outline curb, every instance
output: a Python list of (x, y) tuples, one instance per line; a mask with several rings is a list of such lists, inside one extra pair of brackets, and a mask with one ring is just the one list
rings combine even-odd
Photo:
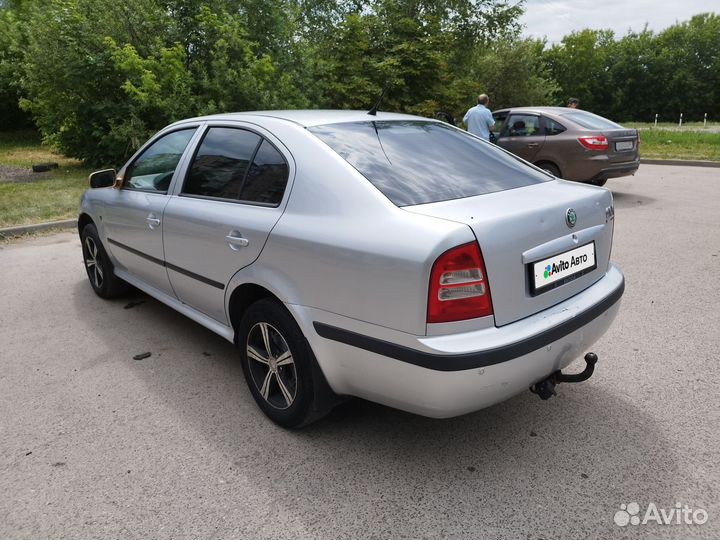
[(0, 228), (0, 238), (6, 238), (56, 228), (72, 228), (77, 227), (77, 219), (71, 219), (69, 220), (62, 220), (42, 223), (29, 225)]
[(660, 165), (683, 166), (710, 167), (720, 167), (720, 162), (716, 161), (685, 160), (671, 159), (641, 159), (639, 163), (644, 164)]

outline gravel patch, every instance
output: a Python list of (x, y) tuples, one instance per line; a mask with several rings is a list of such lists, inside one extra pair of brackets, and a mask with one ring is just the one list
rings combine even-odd
[(31, 182), (43, 179), (47, 177), (47, 172), (39, 173), (34, 173), (31, 169), (9, 166), (0, 164), (0, 182), (13, 183)]

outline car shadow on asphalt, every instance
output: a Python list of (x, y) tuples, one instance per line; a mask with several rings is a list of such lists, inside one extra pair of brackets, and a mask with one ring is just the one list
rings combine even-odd
[[(545, 402), (527, 392), (479, 412), (451, 419), (429, 419), (357, 399), (342, 404), (322, 420), (299, 431), (283, 430), (267, 420), (256, 406), (245, 383), (233, 345), (139, 291), (108, 304), (102, 321), (85, 308), (92, 303), (101, 303), (85, 281), (78, 281), (73, 292), (77, 315), (110, 351), (127, 351), (123, 366), (145, 383), (145, 387), (181, 417), (186, 426), (227, 460), (228, 473), (250, 481), (257, 494), (270, 498), (309, 528), (328, 519), (329, 508), (349, 514), (338, 534), (363, 535), (363, 527), (386, 518), (393, 520), (392, 530), (413, 531), (412, 513), (422, 512), (425, 518), (436, 516), (438, 525), (454, 521), (459, 535), (474, 525), (490, 536), (522, 518), (525, 512), (544, 515), (543, 521), (516, 530), (518, 536), (543, 525), (545, 536), (575, 536), (592, 531), (599, 536), (613, 533), (612, 516), (622, 502), (650, 500), (672, 501), (683, 480), (658, 471), (673, 472), (679, 459), (659, 424), (639, 405), (615, 391), (607, 374), (581, 384), (560, 385), (557, 397)], [(142, 361), (133, 361), (127, 344), (135, 342), (139, 348), (150, 348), (154, 356)], [(414, 533), (434, 536), (427, 528)], [(349, 516), (365, 516), (361, 522)]]
[(620, 191), (614, 189), (612, 190), (613, 198), (613, 202), (616, 209), (635, 208), (650, 205), (656, 202), (656, 199), (648, 196), (644, 194)]

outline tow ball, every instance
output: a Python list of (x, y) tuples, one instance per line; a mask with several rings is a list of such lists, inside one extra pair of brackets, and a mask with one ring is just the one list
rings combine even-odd
[(546, 400), (556, 395), (555, 386), (561, 382), (572, 383), (576, 383), (584, 381), (590, 378), (594, 372), (594, 368), (598, 358), (595, 353), (589, 352), (583, 357), (586, 363), (586, 367), (582, 372), (575, 374), (565, 374), (558, 370), (545, 379), (534, 384), (530, 387), (530, 391), (538, 395), (542, 400)]

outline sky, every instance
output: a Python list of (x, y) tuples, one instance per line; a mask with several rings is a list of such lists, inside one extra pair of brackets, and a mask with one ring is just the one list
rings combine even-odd
[(626, 34), (630, 28), (634, 31), (641, 31), (647, 23), (650, 30), (659, 31), (675, 23), (687, 20), (693, 15), (704, 12), (712, 12), (720, 14), (720, 0), (549, 0), (525, 0), (525, 13), (520, 21), (526, 26), (522, 35), (540, 38), (546, 36), (550, 46), (555, 42), (560, 42), (565, 35), (585, 28), (614, 30), (617, 37)]

